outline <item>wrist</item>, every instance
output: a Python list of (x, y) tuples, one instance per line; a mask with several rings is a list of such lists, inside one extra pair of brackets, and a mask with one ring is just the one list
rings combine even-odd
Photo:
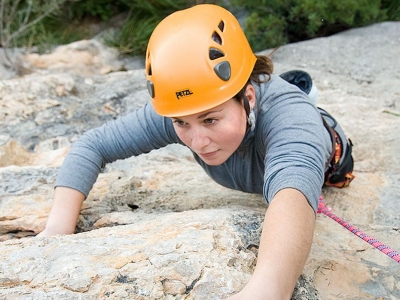
[(247, 284), (240, 293), (243, 295), (242, 299), (263, 300), (289, 300), (294, 291), (284, 285), (284, 281), (278, 281), (273, 273), (271, 276), (264, 274), (262, 276), (254, 273)]
[(75, 228), (74, 228), (59, 226), (59, 224), (55, 224), (54, 226), (50, 224), (47, 224), (43, 231), (38, 234), (37, 236), (42, 237), (46, 237), (58, 235), (64, 235), (73, 234), (75, 230)]

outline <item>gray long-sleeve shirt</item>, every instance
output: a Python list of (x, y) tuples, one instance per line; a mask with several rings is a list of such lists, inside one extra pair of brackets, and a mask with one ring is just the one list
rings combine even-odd
[[(218, 166), (208, 166), (194, 153), (194, 157), (213, 180), (226, 187), (246, 192), (263, 194), (266, 200), (271, 201), (276, 193), (285, 188), (294, 188), (303, 193), (315, 211), (323, 182), (326, 163), (331, 151), (332, 146), (329, 133), (324, 127), (318, 109), (309, 101), (308, 96), (276, 75), (272, 75), (271, 80), (259, 85), (255, 84), (257, 102), (254, 110), (256, 117), (256, 125), (254, 131), (248, 130), (240, 146), (227, 161)], [(74, 143), (61, 168), (55, 186), (63, 186), (75, 189), (87, 196), (105, 164), (121, 159), (146, 153), (173, 143), (183, 144), (175, 132), (171, 119), (157, 115), (150, 102), (142, 108), (89, 131)]]

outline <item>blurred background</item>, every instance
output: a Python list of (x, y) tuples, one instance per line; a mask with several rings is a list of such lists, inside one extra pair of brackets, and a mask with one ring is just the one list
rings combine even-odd
[[(232, 0), (210, 1), (178, 0), (151, 0), (147, 1), (137, 0), (0, 0), (0, 47), (4, 49), (14, 49), (18, 48), (40, 53), (50, 52), (56, 46), (80, 40), (96, 38), (101, 39), (106, 45), (114, 47), (123, 55), (144, 56), (148, 39), (155, 26), (165, 17), (175, 11), (202, 3), (218, 4), (230, 10), (239, 20), (249, 40), (254, 52), (272, 48), (285, 44), (334, 34), (347, 29), (385, 21), (400, 21), (400, 0)], [(3, 65), (14, 65), (11, 56), (6, 53), (2, 60)]]

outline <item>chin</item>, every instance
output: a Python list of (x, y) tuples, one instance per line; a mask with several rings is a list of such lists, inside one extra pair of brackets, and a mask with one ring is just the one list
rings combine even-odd
[(221, 165), (226, 162), (226, 161), (228, 158), (223, 159), (223, 158), (221, 159), (202, 159), (204, 163), (205, 163), (210, 166), (217, 166)]

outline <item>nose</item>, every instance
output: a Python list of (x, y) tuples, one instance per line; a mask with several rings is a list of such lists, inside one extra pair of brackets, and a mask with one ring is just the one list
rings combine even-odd
[(208, 134), (207, 133), (207, 129), (201, 126), (197, 126), (199, 127), (192, 127), (191, 130), (191, 148), (196, 152), (203, 150), (204, 150), (205, 147), (209, 145), (211, 140)]

